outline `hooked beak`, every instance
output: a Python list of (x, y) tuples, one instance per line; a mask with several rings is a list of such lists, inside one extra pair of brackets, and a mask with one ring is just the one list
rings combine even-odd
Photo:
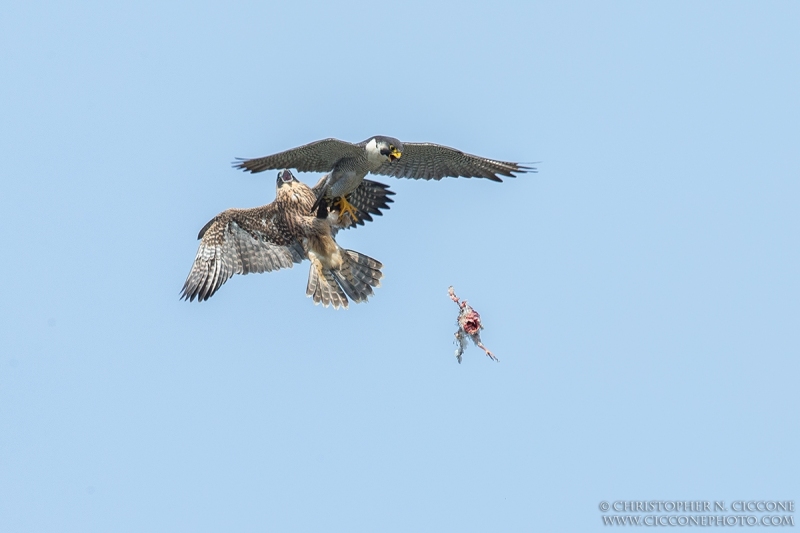
[(397, 148), (394, 148), (389, 154), (388, 158), (389, 157), (390, 161), (394, 161), (400, 158), (402, 154)]

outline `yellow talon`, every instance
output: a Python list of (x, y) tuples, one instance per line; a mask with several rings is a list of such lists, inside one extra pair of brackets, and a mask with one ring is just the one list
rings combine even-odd
[(357, 223), (359, 219), (356, 215), (357, 209), (344, 197), (340, 197), (338, 200), (337, 207), (341, 215), (347, 213), (350, 217), (353, 223)]

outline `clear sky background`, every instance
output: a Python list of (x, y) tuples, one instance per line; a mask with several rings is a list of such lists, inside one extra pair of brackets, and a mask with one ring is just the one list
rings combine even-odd
[[(795, 2), (351, 2), (316, 2), (25, 2), (5, 4), (0, 22), (0, 277), (0, 519), (3, 531), (603, 531), (598, 502), (625, 499), (800, 499), (800, 279), (800, 6)], [(230, 168), (233, 158), (263, 156), (328, 136), (358, 142), (376, 134), (443, 144), (495, 159), (537, 163), (541, 172), (498, 183), (467, 178), (431, 182), (378, 178), (398, 193), (390, 210), (368, 226), (340, 233), (339, 243), (383, 261), (385, 278), (371, 301), (341, 311), (315, 306), (305, 295), (308, 263), (275, 273), (235, 277), (204, 304), (181, 302), (177, 296), (197, 252), (196, 232), (224, 208), (258, 206), (274, 200), (276, 172), (249, 175)], [(497, 364), (470, 345), (460, 366), (453, 357), (457, 307), (446, 295), (450, 284), (483, 315), (485, 343), (501, 358)], [(297, 174), (309, 184), (320, 175)]]

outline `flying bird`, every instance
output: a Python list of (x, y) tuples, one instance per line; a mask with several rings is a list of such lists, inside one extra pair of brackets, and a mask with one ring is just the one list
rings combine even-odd
[(317, 141), (279, 153), (255, 159), (240, 159), (233, 163), (234, 167), (254, 173), (272, 169), (293, 168), (302, 172), (327, 172), (323, 179), (321, 193), (313, 208), (323, 201), (329, 201), (332, 207), (355, 218), (357, 214), (348, 195), (354, 192), (368, 173), (404, 178), (438, 180), (444, 177), (479, 177), (501, 182), (500, 176), (515, 177), (515, 173), (536, 172), (535, 168), (516, 163), (493, 160), (465, 153), (456, 149), (432, 143), (403, 143), (393, 137), (375, 136), (356, 144), (332, 138)]
[[(335, 240), (335, 234), (340, 229), (354, 226), (357, 222), (327, 211), (323, 204), (314, 215), (309, 215), (321, 189), (321, 182), (313, 190), (295, 178), (289, 170), (282, 170), (278, 173), (276, 200), (264, 206), (248, 209), (229, 209), (217, 215), (201, 229), (198, 238), (201, 242), (191, 270), (181, 292), (181, 299), (203, 301), (208, 299), (234, 274), (259, 273), (288, 268), (308, 258), (311, 263), (306, 294), (325, 306), (348, 307), (348, 297), (355, 302), (365, 301), (380, 284), (382, 264), (366, 255), (340, 247)], [(362, 219), (371, 220), (370, 214), (379, 214), (392, 200), (387, 196), (394, 194), (385, 185), (365, 179), (351, 197), (355, 212), (360, 214)]]

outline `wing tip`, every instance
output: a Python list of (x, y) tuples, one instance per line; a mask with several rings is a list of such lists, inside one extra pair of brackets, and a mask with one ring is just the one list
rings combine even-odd
[(231, 162), (232, 167), (236, 169), (240, 169), (244, 171), (247, 171), (246, 162), (250, 160), (248, 159), (237, 157), (235, 161)]

